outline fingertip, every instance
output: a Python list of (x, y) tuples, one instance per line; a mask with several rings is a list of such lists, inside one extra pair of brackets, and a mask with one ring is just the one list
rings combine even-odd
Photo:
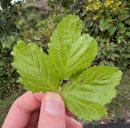
[(33, 93), (30, 91), (25, 92), (22, 96), (21, 96), (14, 102), (13, 106), (17, 106), (23, 109), (23, 110), (30, 111), (31, 112), (40, 107), (40, 102), (35, 98)]
[(40, 102), (42, 102), (43, 97), (46, 95), (45, 93), (41, 92), (37, 93), (35, 93), (33, 94), (34, 98)]
[(30, 91), (28, 91), (25, 93), (16, 100), (11, 107), (11, 109), (10, 109), (6, 118), (3, 125), (3, 128), (8, 128), (21, 127), (21, 128), (26, 126), (30, 118), (31, 114), (34, 110), (40, 109), (40, 105), (41, 103), (37, 101), (34, 97), (32, 92)]
[(64, 103), (60, 95), (56, 93), (48, 93), (45, 98), (45, 105), (44, 103), (45, 112), (49, 113), (53, 115), (53, 114), (58, 115), (62, 114), (63, 112), (64, 114)]
[(44, 126), (44, 128), (64, 128), (66, 127), (65, 120), (65, 109), (64, 102), (61, 96), (59, 95), (61, 94), (55, 93), (47, 93), (44, 97), (42, 101), (40, 112), (39, 123), (38, 122), (38, 127), (41, 128)]

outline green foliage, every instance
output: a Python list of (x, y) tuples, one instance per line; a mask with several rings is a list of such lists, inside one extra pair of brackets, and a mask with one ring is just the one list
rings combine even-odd
[(27, 42), (31, 42), (29, 41), (35, 42), (38, 46), (42, 47), (42, 48), (46, 53), (47, 51), (48, 46), (47, 45), (50, 40), (50, 35), (51, 37), (52, 33), (56, 27), (58, 23), (62, 20), (62, 18), (66, 16), (66, 14), (58, 14), (60, 15), (53, 14), (55, 15), (51, 15), (46, 18), (43, 18), (45, 19), (39, 21), (34, 25), (30, 27), (27, 25), (23, 23), (25, 23), (25, 19), (22, 19), (17, 22), (19, 26), (19, 23), (21, 23), (20, 28), (20, 33), (22, 36), (22, 40), (26, 41)]
[(12, 54), (14, 57), (14, 61), (12, 64), (17, 70), (17, 72), (21, 75), (21, 79), (20, 77), (19, 82), (25, 85), (25, 89), (34, 91), (35, 92), (41, 91), (45, 92), (50, 91), (54, 91), (58, 90), (58, 84), (59, 80), (56, 74), (56, 73), (55, 69), (54, 69), (52, 64), (47, 55), (43, 52), (42, 53), (42, 49), (38, 48), (35, 44), (31, 43), (30, 42), (27, 46), (24, 42), (20, 41), (16, 46), (13, 51)]
[[(10, 54), (14, 45), (16, 44), (16, 42), (22, 38), (24, 41), (26, 33), (22, 32), (35, 27), (33, 27), (40, 19), (40, 14), (36, 13), (36, 10), (32, 10), (31, 12), (32, 12), (30, 15), (30, 10), (28, 9), (22, 8), (24, 7), (22, 3), (20, 2), (14, 5), (12, 5), (10, 4), (10, 0), (4, 1), (6, 0), (2, 0), (1, 2), (3, 11), (0, 11), (0, 59), (1, 57), (0, 64), (0, 99), (4, 99), (9, 96), (16, 90), (17, 90), (22, 87), (18, 85), (20, 84), (16, 84), (16, 80), (18, 79), (18, 75), (15, 70), (11, 65), (12, 60), (12, 56)], [(38, 20), (33, 20), (36, 18)], [(30, 38), (29, 42), (31, 40)], [(28, 13), (29, 11), (29, 15)]]
[(1, 44), (0, 45), (0, 59), (1, 57), (0, 64), (0, 99), (8, 96), (12, 93), (13, 93), (14, 90), (19, 88), (19, 86), (16, 86), (16, 80), (18, 75), (17, 74), (14, 69), (15, 68), (12, 68), (11, 64), (12, 60), (12, 56), (10, 54), (11, 49), (12, 51), (13, 43), (17, 41), (15, 41), (13, 36), (9, 37), (7, 41), (5, 41)]
[(111, 104), (108, 105), (109, 111), (111, 111), (112, 114), (117, 118), (129, 118), (130, 108), (130, 70), (127, 70), (125, 73), (124, 71), (123, 78), (119, 87), (118, 88), (117, 92), (117, 96), (113, 99)]
[(0, 0), (1, 7), (4, 9), (6, 9), (11, 6), (11, 0), (5, 0), (7, 1), (3, 0)]
[(15, 22), (19, 18), (17, 17), (19, 14), (21, 9), (19, 3), (16, 7), (15, 4), (13, 7), (10, 3), (10, 0), (4, 1), (6, 0), (2, 0), (1, 2), (3, 11), (0, 11), (0, 59), (1, 57), (0, 62), (0, 99), (4, 99), (4, 98), (9, 96), (11, 94), (16, 90), (19, 88), (18, 83), (16, 86), (16, 80), (18, 76), (18, 75), (14, 69), (11, 65), (12, 60), (12, 56), (10, 54), (14, 45), (20, 37), (19, 36), (19, 29), (16, 27)]
[[(120, 83), (119, 82), (121, 78), (121, 73), (118, 69), (118, 68), (113, 67), (97, 66), (98, 67), (93, 67), (88, 69), (71, 82), (65, 84), (61, 93), (63, 96), (66, 104), (70, 111), (74, 113), (76, 115), (81, 119), (88, 120), (88, 121), (97, 120), (107, 115), (107, 112), (104, 106), (105, 104), (109, 103), (111, 99), (115, 96), (116, 92), (115, 91), (115, 86)], [(114, 84), (113, 82), (114, 80)]]
[[(58, 25), (57, 29), (53, 33), (50, 39), (48, 54), (44, 53), (41, 48), (38, 48), (34, 43), (29, 43), (28, 45), (21, 41), (16, 45), (12, 54), (14, 57), (14, 61), (12, 64), (17, 70), (20, 75), (19, 83), (22, 83), (27, 90), (31, 90), (34, 92), (38, 92), (40, 91), (45, 92), (50, 91), (55, 92), (59, 92), (63, 97), (65, 101), (67, 108), (73, 113), (80, 119), (87, 121), (97, 120), (107, 115), (107, 111), (105, 107), (106, 104), (109, 103), (116, 93), (115, 88), (119, 83), (122, 73), (118, 68), (114, 67), (101, 66), (93, 67), (89, 67), (94, 59), (97, 53), (97, 44), (95, 40), (87, 34), (81, 35), (82, 23), (78, 16), (73, 15), (69, 15), (63, 19)], [(67, 83), (63, 83), (65, 79)]]
[(84, 33), (89, 32), (90, 34), (91, 35), (96, 38), (96, 39), (99, 44), (99, 53), (96, 60), (96, 63), (98, 63), (106, 65), (115, 65), (119, 67), (123, 70), (127, 69), (128, 66), (129, 68), (129, 63), (130, 55), (129, 57), (130, 51), (130, 45), (129, 38), (130, 40), (129, 33), (130, 29), (129, 22), (130, 18), (129, 14), (130, 12), (129, 7), (129, 3), (128, 3), (124, 1), (116, 0), (117, 1), (111, 0), (105, 0), (104, 2), (96, 0), (94, 1), (89, 2), (89, 1), (82, 5), (83, 6), (85, 6), (85, 8), (81, 14), (80, 12), (80, 16), (81, 16), (83, 20), (85, 25), (83, 31)]
[[(3, 10), (4, 11), (0, 11), (0, 59), (1, 57), (0, 66), (0, 97), (2, 100), (9, 96), (15, 92), (15, 90), (21, 90), (21, 86), (19, 86), (16, 82), (18, 75), (11, 65), (12, 60), (12, 56), (10, 55), (10, 51), (12, 51), (12, 47), (16, 44), (17, 40), (21, 39), (27, 42), (35, 42), (38, 46), (42, 47), (45, 52), (48, 53), (47, 49), (48, 47), (48, 43), (53, 32), (57, 25), (62, 19), (64, 17), (68, 14), (74, 14), (79, 15), (83, 22), (84, 26), (81, 33), (88, 33), (95, 38), (98, 43), (99, 47), (99, 51), (94, 64), (111, 65), (115, 65), (119, 67), (124, 70), (128, 69), (130, 64), (129, 59), (130, 61), (130, 15), (129, 17), (130, 9), (130, 5), (128, 0), (115, 0), (112, 5), (113, 0), (98, 1), (101, 3), (96, 3), (97, 0), (73, 0), (75, 1), (69, 0), (49, 0), (49, 6), (51, 7), (49, 15), (47, 16), (40, 14), (39, 10), (31, 8), (32, 9), (28, 9), (20, 3), (12, 6), (10, 3), (10, 0), (0, 0)], [(112, 110), (117, 114), (121, 113), (120, 115), (122, 116), (124, 112), (124, 106), (128, 106), (125, 108), (128, 108), (130, 102), (129, 99), (129, 85), (126, 81), (130, 80), (124, 78), (124, 84), (119, 87), (118, 92), (117, 98), (112, 103)], [(106, 2), (110, 3), (108, 7), (106, 7)], [(120, 105), (122, 107), (116, 107)], [(75, 78), (76, 73), (73, 77)], [(111, 109), (109, 106), (109, 110)], [(116, 112), (114, 111), (119, 110)], [(122, 2), (122, 4), (119, 3)]]
[(9, 97), (4, 100), (0, 100), (0, 108), (1, 106), (0, 113), (0, 127), (2, 127), (2, 125), (6, 116), (8, 112), (10, 107), (14, 101), (18, 96), (21, 96), (19, 95), (23, 93), (19, 91), (19, 92), (14, 91), (14, 93)]
[[(81, 37), (81, 32), (82, 22), (76, 17), (72, 17), (70, 14), (70, 18), (69, 20), (69, 16), (62, 21), (58, 26), (56, 30), (54, 31), (52, 36), (51, 37), (49, 45), (49, 54), (51, 57), (52, 61), (54, 61), (55, 67), (61, 79), (65, 78), (66, 79), (70, 78), (71, 75), (79, 70), (83, 69), (91, 65), (91, 61), (95, 58), (97, 51), (97, 43), (88, 35), (82, 35)], [(93, 53), (92, 54), (91, 52), (93, 49)], [(77, 63), (78, 59), (80, 61)], [(92, 56), (88, 55), (91, 53), (91, 55)], [(55, 59), (52, 58), (56, 57), (55, 58)], [(55, 56), (56, 55), (58, 56)], [(57, 66), (58, 65), (60, 66)]]
[[(95, 38), (98, 43), (99, 47), (99, 52), (97, 57), (95, 61), (95, 64), (111, 65), (115, 65), (119, 67), (123, 70), (125, 70), (129, 68), (130, 52), (130, 40), (129, 42), (130, 36), (129, 34), (130, 30), (130, 14), (129, 16), (130, 10), (130, 6), (128, 1), (116, 0), (107, 0), (103, 1), (95, 0), (87, 0), (89, 1), (83, 0), (76, 0), (67, 7), (64, 6), (61, 1), (60, 1), (56, 3), (55, 1), (55, 8), (52, 8), (53, 15), (54, 13), (58, 14), (65, 13), (63, 14), (69, 13), (79, 15), (80, 17), (83, 21), (84, 26), (82, 32), (84, 33), (88, 33)], [(54, 1), (52, 0), (53, 2), (49, 4), (54, 4)], [(66, 1), (69, 2), (69, 1), (70, 0)]]

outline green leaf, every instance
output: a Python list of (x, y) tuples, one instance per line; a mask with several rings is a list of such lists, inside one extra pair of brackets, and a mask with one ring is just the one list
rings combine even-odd
[(126, 32), (125, 35), (129, 37), (130, 37), (130, 32)]
[(65, 73), (66, 77), (69, 76), (69, 75), (81, 70), (82, 69), (89, 67), (91, 65), (92, 61), (95, 57), (97, 53), (97, 44), (95, 40), (91, 37), (88, 35), (83, 35), (77, 40), (78, 41), (73, 44), (75, 45), (72, 45), (72, 47), (68, 56), (68, 59), (66, 67), (66, 71)]
[(49, 55), (51, 56), (52, 62), (53, 62), (58, 73), (61, 79), (69, 79), (73, 73), (74, 73), (82, 69), (89, 67), (94, 59), (97, 53), (97, 44), (95, 40), (93, 38), (86, 34), (81, 36), (81, 31), (82, 23), (77, 16), (74, 16), (70, 15), (66, 17), (65, 17), (54, 32), (51, 38), (51, 40), (49, 46)]
[(103, 31), (107, 30), (110, 26), (110, 24), (104, 20), (100, 20), (99, 25), (100, 30)]
[(28, 45), (21, 41), (20, 40), (14, 49), (13, 53), (12, 51), (13, 58), (14, 56), (14, 61), (12, 64), (17, 70), (21, 77), (20, 76), (19, 82), (25, 85), (24, 89), (35, 91), (33, 92), (42, 91), (44, 92), (49, 91), (57, 91), (59, 87), (58, 85), (59, 81), (59, 80), (55, 72), (55, 69), (54, 69), (49, 57), (43, 52), (41, 48), (37, 47), (34, 43), (29, 43)]
[(111, 36), (116, 32), (117, 28), (115, 26), (111, 26), (108, 30), (110, 36)]
[[(41, 91), (44, 92), (50, 91), (51, 92), (60, 92), (64, 99), (66, 105), (68, 109), (72, 112), (79, 118), (87, 121), (96, 120), (107, 115), (107, 111), (105, 105), (110, 102), (111, 99), (115, 96), (116, 92), (115, 87), (118, 85), (121, 78), (121, 72), (118, 68), (114, 67), (98, 66), (89, 68), (89, 67), (97, 54), (97, 44), (95, 40), (87, 34), (81, 35), (82, 22), (79, 20), (78, 16), (70, 15), (65, 17), (54, 32), (50, 40), (48, 54), (45, 54), (42, 49), (37, 46), (33, 43), (26, 44), (21, 41), (16, 45), (12, 54), (14, 58), (14, 62), (12, 64), (17, 70), (20, 75), (19, 82), (25, 85), (25, 89), (30, 90), (37, 92)], [(67, 83), (62, 82), (66, 80)]]
[(97, 120), (107, 115), (107, 110), (106, 110), (104, 105), (105, 105), (110, 102), (111, 99), (115, 96), (116, 92), (115, 87), (118, 85), (121, 78), (122, 73), (118, 68), (114, 67), (100, 66), (96, 66), (98, 67), (93, 67), (88, 69), (85, 71), (78, 77), (74, 80), (70, 82), (65, 85), (64, 86), (61, 92), (61, 94), (63, 97), (68, 109), (77, 116), (81, 119), (88, 121)]

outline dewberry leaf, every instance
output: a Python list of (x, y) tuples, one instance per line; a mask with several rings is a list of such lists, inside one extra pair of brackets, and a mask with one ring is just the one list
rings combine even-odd
[(65, 85), (64, 86), (61, 92), (61, 94), (63, 97), (68, 109), (78, 117), (81, 119), (88, 121), (97, 120), (107, 115), (107, 110), (106, 110), (104, 105), (105, 105), (110, 102), (111, 99), (115, 96), (116, 92), (115, 87), (118, 85), (121, 78), (122, 73), (118, 68), (114, 67), (100, 66), (96, 66), (98, 67), (93, 67), (88, 69), (81, 74), (77, 79), (73, 80)]
[(97, 42), (91, 37), (87, 34), (80, 36), (80, 38), (73, 44), (69, 54), (68, 57), (67, 65), (66, 66), (66, 77), (74, 73), (90, 66), (93, 60), (97, 54)]
[(40, 91), (46, 92), (47, 91), (57, 91), (59, 87), (58, 88), (59, 79), (56, 74), (52, 64), (48, 55), (43, 52), (42, 49), (37, 46), (33, 43), (29, 43), (28, 45), (23, 42), (24, 41), (19, 41), (17, 45), (14, 48), (14, 52), (13, 50), (12, 54), (14, 58), (14, 62), (12, 64), (17, 70), (21, 77), (20, 76), (19, 82), (25, 85), (24, 88), (28, 90), (31, 90), (35, 92)]
[(56, 30), (53, 33), (51, 39), (50, 37), (49, 50), (49, 54), (51, 57), (57, 71), (61, 79), (69, 79), (73, 73), (74, 73), (82, 69), (89, 67), (97, 54), (97, 44), (95, 40), (87, 34), (85, 35), (81, 35), (82, 25), (82, 23), (78, 16), (70, 15), (66, 17), (65, 17), (58, 26)]
[[(82, 84), (83, 85), (87, 85), (87, 87), (88, 89), (93, 91), (95, 93), (91, 95), (90, 98), (90, 100), (92, 96), (94, 100), (95, 98), (95, 102), (97, 102), (104, 105), (105, 104), (109, 103), (114, 96), (115, 98), (116, 92), (115, 86), (119, 85), (121, 79), (122, 73), (117, 67), (113, 67), (103, 66), (99, 65), (101, 66), (95, 66), (90, 68), (85, 71), (76, 79), (75, 78), (76, 83)], [(100, 100), (99, 98), (100, 96)]]
[(107, 115), (107, 111), (105, 105), (110, 102), (111, 99), (115, 96), (116, 92), (115, 88), (119, 83), (122, 73), (118, 68), (114, 67), (99, 66), (95, 67), (89, 67), (97, 54), (97, 44), (95, 40), (87, 34), (81, 35), (82, 23), (78, 16), (70, 15), (63, 19), (56, 29), (53, 33), (52, 37), (50, 39), (48, 54), (45, 54), (42, 49), (37, 46), (33, 43), (26, 44), (22, 41), (18, 42), (13, 51), (12, 54), (14, 58), (14, 62), (12, 64), (17, 70), (20, 75), (19, 82), (23, 84), (25, 89), (30, 90), (34, 92), (38, 92), (40, 91), (45, 92), (49, 91), (54, 92), (60, 92), (64, 99), (66, 105), (69, 110), (77, 116), (77, 117), (86, 121), (97, 120)]

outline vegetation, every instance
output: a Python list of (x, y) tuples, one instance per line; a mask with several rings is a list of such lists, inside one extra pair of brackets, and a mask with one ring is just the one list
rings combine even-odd
[[(9, 0), (7, 3), (4, 1), (2, 1), (2, 6), (3, 10), (1, 11), (0, 12), (0, 31), (0, 59), (1, 57), (0, 64), (0, 98), (2, 98), (2, 99), (12, 93), (15, 89), (19, 88), (16, 84), (17, 75), (15, 71), (12, 67), (11, 64), (12, 58), (10, 54), (11, 51), (14, 45), (17, 41), (18, 29), (15, 24), (15, 22), (17, 19), (17, 11), (16, 13), (17, 7), (15, 6), (11, 6)], [(6, 8), (9, 6), (10, 6), (10, 9)]]
[(125, 113), (121, 110), (129, 111), (128, 107), (130, 102), (129, 97), (130, 97), (129, 88), (129, 79), (126, 79), (129, 75), (128, 71), (130, 67), (130, 9), (130, 5), (128, 0), (106, 0), (103, 2), (99, 0), (49, 0), (49, 9), (47, 14), (39, 13), (39, 8), (25, 8), (25, 4), (21, 2), (16, 3), (18, 4), (12, 5), (10, 3), (11, 0), (0, 0), (3, 11), (0, 11), (0, 59), (1, 57), (0, 66), (0, 98), (2, 102), (8, 102), (8, 97), (12, 95), (15, 92), (20, 92), (24, 89), (15, 81), (18, 79), (18, 75), (15, 70), (11, 65), (12, 60), (12, 56), (10, 54), (14, 45), (15, 45), (18, 40), (22, 40), (26, 42), (35, 42), (38, 46), (42, 47), (47, 54), (48, 43), (53, 32), (57, 25), (62, 19), (64, 17), (68, 14), (75, 14), (79, 16), (82, 20), (84, 25), (82, 33), (88, 33), (96, 39), (98, 43), (99, 47), (99, 52), (97, 57), (93, 64), (94, 65), (102, 64), (103, 65), (114, 65), (119, 67), (126, 74), (121, 85), (118, 90), (118, 95), (113, 101), (111, 105), (108, 105), (109, 109), (114, 113), (116, 117), (120, 117), (125, 114), (119, 115), (119, 113)]
[[(111, 100), (116, 94), (115, 92), (115, 88), (119, 83), (121, 79), (122, 73), (117, 67), (103, 66), (99, 65), (99, 66), (90, 67), (92, 62), (97, 54), (98, 50), (97, 42), (93, 38), (87, 34), (81, 35), (82, 23), (78, 16), (74, 15), (68, 15), (59, 23), (56, 30), (55, 30), (50, 38), (50, 42), (48, 45), (48, 54), (42, 51), (42, 49), (38, 47), (33, 43), (29, 43), (28, 46), (24, 41), (19, 41), (15, 47), (12, 53), (14, 60), (12, 64), (17, 70), (20, 75), (19, 82), (23, 84), (25, 89), (30, 90), (34, 92), (38, 92), (40, 91), (45, 92), (49, 91), (50, 92), (57, 92), (61, 94), (65, 102), (66, 106), (69, 111), (73, 113), (80, 119), (87, 121), (98, 120), (102, 117), (107, 116), (107, 111), (104, 105), (108, 104)], [(79, 110), (77, 109), (82, 108)]]
[[(64, 6), (63, 2), (60, 2), (60, 4), (56, 2), (55, 3), (57, 6), (52, 10), (56, 10), (55, 13), (59, 13), (58, 14), (63, 12), (76, 14), (80, 16), (84, 23), (83, 33), (88, 33), (95, 38), (99, 44), (100, 49), (99, 52), (96, 62), (96, 64), (101, 63), (99, 64), (110, 65), (115, 65), (119, 67), (123, 70), (127, 69), (129, 66), (130, 53), (129, 55), (130, 47), (130, 43), (129, 39), (130, 37), (129, 33), (130, 29), (130, 17), (129, 13), (130, 11), (129, 4), (127, 1), (115, 0), (107, 0), (103, 1), (97, 0), (88, 0), (87, 2), (83, 1), (75, 0), (69, 7)], [(64, 8), (64, 11), (61, 9), (61, 12), (59, 12), (59, 8)], [(54, 4), (54, 1), (52, 0), (52, 4)], [(59, 6), (61, 7), (56, 7)]]

